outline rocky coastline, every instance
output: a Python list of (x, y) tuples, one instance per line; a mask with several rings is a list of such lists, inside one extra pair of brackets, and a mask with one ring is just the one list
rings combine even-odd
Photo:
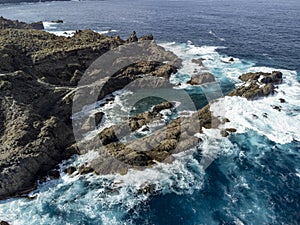
[[(75, 154), (84, 154), (79, 145), (84, 145), (98, 152), (99, 156), (90, 163), (76, 168), (70, 168), (68, 173), (87, 173), (92, 172), (99, 174), (119, 173), (124, 174), (131, 168), (138, 169), (154, 165), (159, 162), (172, 162), (172, 154), (187, 150), (202, 140), (194, 135), (202, 132), (202, 128), (214, 128), (229, 121), (220, 121), (212, 116), (209, 105), (192, 114), (189, 118), (178, 118), (172, 121), (165, 127), (137, 140), (120, 143), (117, 137), (125, 136), (128, 131), (122, 124), (111, 127), (105, 129), (88, 142), (76, 143), (73, 131), (72, 117), (72, 104), (74, 100), (74, 92), (85, 88), (78, 83), (85, 72), (96, 59), (105, 53), (117, 47), (123, 46), (127, 43), (149, 41), (154, 44), (152, 35), (137, 38), (135, 31), (126, 41), (117, 36), (113, 37), (101, 35), (90, 30), (77, 31), (73, 37), (61, 37), (36, 29), (18, 21), (6, 21), (0, 32), (0, 183), (0, 199), (23, 195), (36, 187), (36, 181), (46, 176), (58, 177), (52, 171), (57, 164)], [(98, 99), (102, 99), (107, 95), (124, 87), (139, 77), (148, 76), (168, 79), (170, 75), (176, 73), (181, 61), (172, 53), (166, 51), (161, 48), (153, 47), (153, 51), (173, 60), (174, 64), (163, 63), (151, 60), (130, 65), (114, 74), (106, 83)], [(268, 73), (258, 73), (244, 74), (239, 78), (245, 83), (231, 92), (228, 96), (240, 96), (252, 100), (274, 94), (276, 86), (282, 82), (282, 74), (278, 72)], [(173, 102), (164, 102), (154, 107), (151, 111), (135, 115), (123, 122), (130, 125), (130, 132), (142, 128), (159, 116), (162, 110), (174, 108)], [(83, 123), (77, 124), (84, 134), (93, 127), (88, 125), (91, 118), (87, 118)], [(207, 79), (201, 79), (195, 78), (191, 84), (195, 85), (215, 81), (208, 75)], [(132, 151), (137, 147), (142, 149), (154, 146), (150, 151)], [(223, 136), (227, 136), (233, 129), (221, 130)], [(101, 121), (103, 115), (98, 114), (91, 120)], [(195, 127), (190, 127), (190, 121), (200, 121)]]

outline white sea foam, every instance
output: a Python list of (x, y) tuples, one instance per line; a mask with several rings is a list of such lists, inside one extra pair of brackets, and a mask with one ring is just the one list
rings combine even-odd
[[(57, 31), (56, 23), (54, 23), (44, 22), (44, 24), (45, 30), (46, 30), (50, 33), (54, 34), (58, 36), (72, 37), (76, 32), (76, 30), (69, 30)], [(109, 30), (98, 31), (94, 31), (100, 34), (108, 34), (115, 33), (119, 32), (117, 30), (113, 30), (109, 29)]]
[(43, 22), (44, 29), (48, 31), (50, 30), (54, 30), (57, 29), (57, 23), (52, 22), (48, 22), (47, 21)]
[(74, 35), (76, 32), (75, 30), (70, 30), (60, 31), (56, 31), (48, 30), (48, 32), (54, 34), (58, 36), (70, 37)]
[[(191, 154), (181, 154), (175, 155), (175, 161), (171, 164), (159, 164), (153, 168), (149, 168), (142, 171), (131, 170), (125, 175), (109, 175), (105, 176), (83, 175), (77, 175), (73, 177), (63, 174), (59, 180), (47, 182), (39, 186), (39, 190), (34, 192), (37, 196), (36, 199), (30, 201), (25, 199), (9, 200), (3, 203), (6, 207), (0, 207), (0, 211), (1, 219), (7, 220), (12, 224), (34, 224), (41, 223), (46, 224), (59, 223), (60, 217), (66, 218), (68, 214), (73, 212), (73, 219), (82, 214), (90, 220), (94, 219), (105, 224), (108, 220), (112, 224), (120, 224), (123, 216), (130, 210), (134, 210), (138, 206), (146, 201), (150, 197), (150, 193), (144, 190), (151, 190), (151, 193), (175, 193), (179, 194), (192, 193), (196, 190), (201, 188), (204, 173), (196, 160), (192, 156)], [(54, 217), (50, 216), (54, 209), (59, 214)]]
[(100, 34), (104, 34), (117, 33), (118, 31), (119, 30), (109, 29), (107, 30), (99, 31), (95, 31), (98, 32)]
[[(237, 128), (237, 133), (243, 133), (250, 129), (255, 131), (262, 135), (264, 135), (273, 141), (282, 144), (288, 143), (294, 140), (300, 140), (300, 116), (299, 112), (300, 100), (300, 85), (296, 78), (296, 72), (286, 70), (282, 70), (284, 83), (279, 85), (274, 95), (252, 101), (248, 101), (247, 99), (240, 97), (226, 97), (212, 104), (211, 107), (214, 115), (228, 118), (231, 123), (226, 123), (225, 127), (232, 127)], [(251, 72), (258, 72), (256, 71), (270, 72), (276, 69), (261, 67), (254, 67), (248, 70)], [(279, 99), (285, 99), (286, 103), (281, 103)], [(273, 108), (276, 106), (280, 107), (281, 111)]]
[[(250, 129), (257, 131), (258, 133), (266, 136), (273, 141), (281, 144), (290, 142), (294, 140), (300, 140), (300, 114), (298, 113), (300, 109), (300, 85), (296, 77), (297, 75), (295, 71), (285, 70), (280, 70), (283, 74), (284, 83), (279, 85), (275, 95), (253, 101), (249, 101), (244, 98), (238, 97), (226, 97), (224, 101), (220, 101), (212, 105), (215, 114), (219, 116), (224, 116), (232, 121), (230, 123), (226, 123), (226, 127), (231, 127), (238, 128), (238, 132), (243, 133)], [(178, 88), (186, 89), (195, 88), (186, 83), (196, 70), (201, 71), (206, 70), (213, 73), (221, 82), (226, 77), (239, 86), (243, 83), (238, 78), (241, 74), (249, 72), (271, 72), (277, 69), (266, 67), (256, 67), (254, 63), (250, 61), (243, 61), (237, 58), (232, 58), (235, 60), (231, 63), (228, 63), (232, 57), (221, 55), (216, 51), (219, 47), (205, 46), (199, 47), (195, 46), (191, 43), (186, 44), (166, 43), (160, 44), (167, 49), (172, 51), (181, 58), (183, 59), (183, 66), (178, 73), (171, 77), (171, 82), (176, 84), (181, 83)], [(190, 61), (197, 58), (204, 58), (203, 64), (205, 68), (201, 68)], [(275, 105), (281, 107), (281, 111), (274, 109)], [(280, 103), (280, 98), (285, 99), (287, 103)], [(264, 112), (268, 114), (267, 118), (263, 116)], [(259, 119), (254, 119), (257, 115)]]
[[(219, 59), (219, 55), (216, 50), (225, 47), (219, 46), (204, 46), (198, 47), (193, 44), (189, 42), (185, 44), (177, 44), (173, 42), (169, 43), (160, 43), (160, 45), (166, 49), (171, 51), (175, 53), (179, 57), (183, 60), (182, 64), (182, 68), (179, 69), (178, 73), (171, 76), (169, 81), (174, 84), (181, 84), (175, 88), (179, 89), (184, 89), (191, 86), (185, 82), (189, 81), (192, 75), (206, 71), (210, 71), (207, 65), (209, 61)], [(193, 59), (198, 59), (200, 58), (204, 59), (203, 66), (198, 65), (192, 62)]]

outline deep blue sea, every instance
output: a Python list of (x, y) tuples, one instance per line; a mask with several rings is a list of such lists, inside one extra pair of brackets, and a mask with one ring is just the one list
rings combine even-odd
[[(71, 177), (63, 173), (65, 167), (90, 161), (97, 153), (92, 151), (82, 156), (76, 156), (61, 164), (61, 178), (40, 184), (39, 189), (30, 194), (37, 196), (34, 200), (21, 199), (11, 199), (0, 202), (0, 220), (5, 220), (13, 224), (27, 225), (34, 224), (135, 224), (176, 225), (225, 224), (229, 225), (256, 224), (300, 224), (300, 18), (300, 0), (233, 0), (229, 1), (219, 0), (109, 0), (95, 1), (80, 1), (10, 4), (0, 4), (0, 15), (10, 19), (16, 19), (27, 22), (43, 21), (47, 31), (59, 34), (80, 29), (90, 29), (110, 35), (119, 35), (123, 38), (127, 38), (133, 30), (139, 35), (152, 33), (159, 44), (183, 59), (183, 67), (169, 80), (174, 83), (182, 83), (181, 88), (188, 91), (198, 108), (205, 104), (203, 90), (186, 84), (195, 69), (199, 69), (196, 64), (191, 63), (191, 59), (205, 58), (204, 65), (206, 69), (217, 77), (225, 94), (240, 83), (238, 76), (246, 72), (281, 70), (284, 76), (284, 83), (279, 86), (275, 95), (254, 101), (250, 101), (237, 97), (226, 97), (222, 103), (215, 102), (212, 107), (217, 112), (222, 107), (230, 121), (229, 126), (237, 128), (237, 132), (226, 138), (220, 137), (212, 130), (206, 130), (201, 136), (203, 142), (186, 152), (175, 156), (176, 160), (171, 164), (163, 164), (141, 171), (131, 171), (125, 175), (114, 175), (102, 176), (86, 175)], [(119, 92), (113, 103), (97, 110), (105, 112), (107, 119), (103, 126), (108, 126), (116, 123), (122, 112), (128, 110), (126, 103), (127, 92)], [(214, 161), (205, 169), (201, 164), (201, 158), (213, 152)], [(152, 184), (156, 192), (150, 194), (142, 193), (138, 190), (146, 184)], [(234, 64), (223, 63), (230, 57), (234, 57)], [(49, 21), (62, 19), (64, 24), (54, 24)], [(275, 110), (273, 105), (281, 107), (281, 111)], [(285, 99), (287, 103), (280, 103), (279, 98)]]

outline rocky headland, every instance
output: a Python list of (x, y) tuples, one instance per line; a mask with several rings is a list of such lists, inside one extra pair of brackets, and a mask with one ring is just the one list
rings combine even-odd
[[(36, 187), (36, 180), (48, 175), (54, 177), (60, 176), (50, 171), (59, 163), (76, 153), (83, 154), (82, 145), (87, 149), (93, 149), (99, 153), (99, 157), (88, 164), (82, 165), (78, 168), (69, 168), (68, 173), (78, 172), (82, 173), (93, 172), (97, 174), (120, 173), (126, 173), (128, 169), (133, 168), (139, 169), (154, 165), (159, 162), (172, 162), (172, 154), (187, 150), (202, 140), (194, 135), (202, 132), (202, 128), (214, 128), (229, 121), (214, 118), (208, 105), (188, 117), (174, 119), (164, 127), (137, 140), (130, 140), (125, 143), (118, 139), (124, 137), (129, 133), (145, 127), (159, 116), (162, 110), (174, 108), (174, 104), (170, 102), (164, 102), (153, 107), (150, 111), (132, 116), (122, 124), (117, 124), (102, 131), (91, 140), (79, 142), (74, 135), (74, 126), (79, 132), (79, 136), (93, 129), (93, 123), (98, 124), (104, 115), (98, 113), (77, 123), (72, 122), (72, 106), (74, 99), (79, 98), (74, 93), (93, 92), (99, 87), (80, 83), (83, 76), (88, 76), (89, 81), (104, 83), (96, 100), (102, 99), (109, 94), (124, 87), (139, 78), (148, 77), (155, 77), (159, 86), (173, 86), (165, 82), (159, 83), (162, 78), (167, 80), (180, 66), (180, 60), (173, 54), (156, 45), (151, 35), (138, 38), (134, 32), (126, 41), (117, 36), (113, 37), (105, 36), (89, 30), (77, 31), (73, 37), (61, 37), (43, 31), (24, 28), (17, 30), (14, 24), (12, 28), (3, 27), (0, 31), (0, 162), (0, 199), (21, 195), (28, 192)], [(112, 77), (103, 76), (101, 79), (88, 69), (95, 60), (109, 51), (118, 48), (122, 49), (127, 43), (138, 43), (139, 48), (144, 49), (143, 41), (149, 41), (148, 48), (153, 54), (163, 59), (167, 59), (173, 63), (155, 61), (152, 57), (144, 58), (142, 62), (131, 64), (113, 73)], [(245, 97), (250, 100), (269, 95), (274, 93), (276, 85), (282, 82), (282, 75), (279, 71), (271, 73), (256, 73), (244, 74), (240, 78), (244, 83), (228, 95)], [(191, 83), (195, 85), (215, 81), (208, 73), (206, 78), (195, 77)], [(224, 137), (235, 130), (233, 128), (221, 131)], [(143, 87), (148, 85), (148, 82), (138, 84)], [(74, 111), (81, 111), (80, 107)]]

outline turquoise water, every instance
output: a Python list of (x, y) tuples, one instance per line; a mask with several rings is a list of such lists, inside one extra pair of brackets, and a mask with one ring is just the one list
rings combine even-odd
[[(0, 219), (14, 224), (184, 224), (298, 224), (300, 220), (300, 151), (300, 112), (299, 54), (300, 6), (298, 1), (284, 1), (278, 0), (270, 2), (252, 0), (247, 2), (235, 0), (228, 2), (214, 0), (206, 1), (150, 1), (142, 0), (134, 2), (113, 0), (109, 1), (56, 2), (10, 5), (0, 5), (0, 14), (6, 17), (30, 22), (39, 20), (48, 21), (55, 19), (63, 19), (66, 23), (58, 25), (46, 23), (48, 30), (53, 32), (89, 28), (115, 35), (128, 36), (132, 30), (137, 30), (138, 34), (153, 33), (160, 45), (173, 52), (183, 59), (183, 66), (170, 80), (173, 84), (181, 83), (179, 90), (186, 90), (194, 102), (196, 108), (200, 108), (207, 103), (207, 93), (214, 90), (210, 87), (193, 87), (185, 84), (195, 69), (202, 70), (196, 64), (190, 63), (193, 58), (205, 58), (204, 66), (218, 78), (223, 96), (239, 84), (238, 75), (247, 72), (281, 70), (284, 76), (284, 83), (280, 85), (275, 95), (255, 101), (248, 101), (238, 97), (226, 98), (221, 102), (214, 103), (212, 107), (214, 114), (223, 113), (231, 120), (228, 126), (237, 128), (237, 132), (226, 138), (219, 137), (214, 130), (207, 130), (200, 136), (203, 142), (186, 152), (175, 156), (176, 160), (171, 164), (165, 165), (161, 164), (145, 171), (131, 171), (126, 175), (95, 176), (87, 175), (70, 177), (63, 173), (64, 168), (90, 161), (98, 154), (92, 151), (82, 156), (76, 156), (60, 165), (62, 178), (44, 183), (30, 195), (36, 196), (35, 200), (23, 199), (12, 199), (0, 202)], [(126, 99), (131, 94), (125, 91), (118, 92), (114, 102), (99, 109), (107, 114), (103, 127), (119, 122), (116, 113), (121, 117), (129, 112), (143, 111), (151, 105), (149, 101), (143, 102), (134, 110), (127, 105)], [(205, 169), (201, 163), (201, 159), (213, 153), (214, 161)], [(149, 195), (139, 191), (147, 185), (151, 185), (154, 191)], [(230, 57), (234, 57), (234, 64), (223, 63)], [(274, 104), (282, 107), (281, 112), (273, 109)], [(279, 98), (284, 98), (287, 103), (280, 103)]]

